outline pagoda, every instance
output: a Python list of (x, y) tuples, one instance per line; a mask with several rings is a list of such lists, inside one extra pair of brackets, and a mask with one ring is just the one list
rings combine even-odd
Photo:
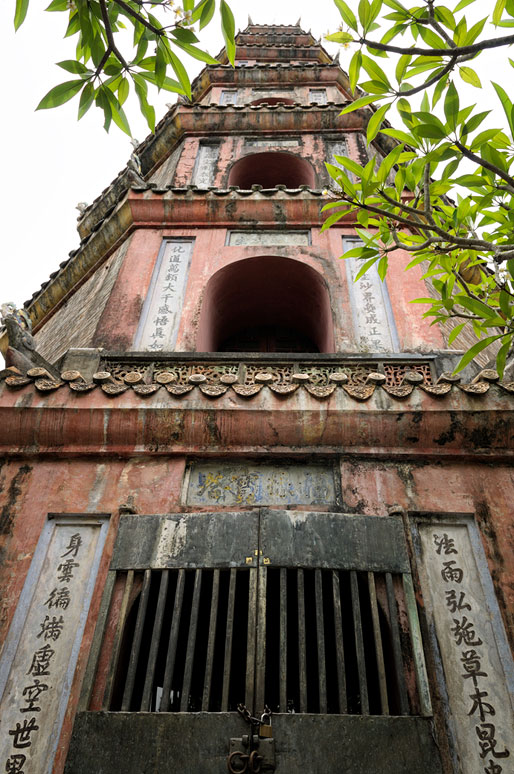
[(178, 99), (121, 173), (79, 217), (80, 245), (21, 309), (6, 305), (0, 345), (7, 361), (0, 375), (0, 613), (0, 771), (10, 774), (103, 774), (260, 772), (328, 774), (508, 774), (514, 764), (513, 660), (514, 542), (512, 538), (513, 387), (479, 359), (460, 378), (451, 374), (467, 339), (448, 344), (450, 329), (423, 318), (423, 306), (409, 301), (428, 292), (420, 266), (404, 272), (410, 256), (398, 249), (384, 282), (373, 269), (357, 281), (359, 262), (341, 257), (359, 240), (352, 213), (324, 232), (322, 207), (334, 192), (324, 163), (346, 155), (362, 164), (389, 153), (391, 140), (380, 136), (368, 147), (365, 129), (373, 108), (339, 115), (352, 96), (347, 75), (314, 37), (297, 25), (250, 25), (236, 36), (237, 62), (206, 66), (193, 83), (191, 100)]

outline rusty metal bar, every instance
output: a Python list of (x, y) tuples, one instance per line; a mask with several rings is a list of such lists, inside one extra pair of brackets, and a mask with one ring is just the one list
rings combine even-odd
[(220, 570), (216, 568), (213, 573), (213, 582), (211, 596), (211, 603), (208, 640), (205, 675), (204, 680), (204, 688), (202, 700), (202, 711), (208, 711), (209, 709), (214, 653), (218, 607)]
[(279, 643), (279, 710), (283, 713), (287, 711), (287, 568), (280, 568), (280, 620)]
[(299, 658), (299, 683), (300, 705), (300, 712), (307, 712), (307, 674), (306, 651), (305, 611), (304, 576), (304, 571), (300, 567), (297, 571), (298, 614), (298, 636)]
[(344, 649), (342, 625), (342, 616), (340, 590), (340, 584), (338, 571), (332, 570), (333, 592), (334, 617), (335, 631), (335, 639), (337, 662), (339, 709), (341, 714), (347, 713), (347, 700), (346, 683), (345, 666)]
[(230, 575), (227, 610), (227, 617), (225, 641), (224, 666), (222, 693), (222, 698), (221, 711), (228, 711), (228, 702), (231, 672), (232, 647), (234, 620), (235, 590), (236, 592), (236, 569), (231, 567)]
[(142, 590), (139, 599), (139, 605), (131, 651), (121, 707), (121, 711), (128, 712), (130, 708), (133, 692), (138, 664), (144, 625), (147, 611), (151, 580), (151, 569), (145, 569)]
[(255, 711), (254, 705), (255, 685), (256, 642), (258, 591), (258, 568), (251, 568), (249, 571), (249, 591), (248, 614), (247, 645), (246, 686), (245, 699), (245, 703), (250, 711)]
[(374, 573), (368, 571), (368, 586), (370, 597), (372, 619), (375, 647), (376, 661), (379, 684), (381, 707), (382, 714), (389, 715), (389, 708), (385, 666), (383, 652), (383, 648), (380, 625)]
[(185, 582), (185, 569), (179, 569), (176, 589), (175, 594), (174, 605), (171, 629), (168, 645), (162, 695), (159, 708), (160, 712), (168, 712), (170, 705), (170, 695), (174, 669), (179, 629), (181, 616)]
[(325, 654), (324, 620), (322, 578), (321, 569), (317, 568), (315, 571), (315, 594), (316, 616), (317, 645), (318, 657), (318, 672), (319, 694), (319, 711), (323, 714), (327, 713), (326, 669)]
[(140, 711), (151, 711), (151, 706), (152, 694), (157, 656), (160, 642), (166, 600), (168, 588), (169, 574), (169, 570), (165, 569), (161, 571), (159, 592), (148, 659)]
[(257, 611), (256, 649), (256, 671), (255, 694), (255, 707), (259, 709), (265, 705), (265, 684), (266, 662), (266, 600), (267, 578), (267, 567), (260, 566), (258, 569), (258, 588)]
[(109, 571), (106, 580), (103, 592), (92, 644), (85, 673), (77, 711), (85, 711), (89, 709), (92, 694), (101, 650), (104, 639), (105, 631), (111, 604), (115, 580), (116, 580), (116, 571)]
[(369, 714), (369, 705), (365, 658), (359, 595), (357, 574), (355, 570), (350, 570), (350, 576), (352, 607), (356, 653), (361, 705), (361, 712), (364, 716)]
[(103, 709), (108, 710), (111, 702), (114, 683), (116, 675), (123, 633), (128, 612), (129, 601), (133, 586), (134, 578), (134, 570), (129, 570), (126, 575), (125, 586), (114, 638), (103, 701)]
[(391, 573), (385, 573), (388, 604), (389, 608), (394, 660), (397, 686), (400, 703), (400, 714), (405, 715), (409, 714), (409, 708), (401, 649), (398, 617), (397, 613), (395, 592)]
[(421, 714), (424, 716), (430, 716), (433, 714), (428, 680), (425, 663), (421, 633), (418, 616), (414, 589), (411, 574), (404, 573), (402, 577), (409, 623), (418, 690), (420, 703)]
[(180, 709), (181, 712), (187, 712), (189, 708), (189, 697), (190, 693), (193, 668), (196, 639), (202, 578), (202, 569), (197, 568), (195, 572), (195, 577), (192, 604), (187, 645), (185, 667), (181, 696)]

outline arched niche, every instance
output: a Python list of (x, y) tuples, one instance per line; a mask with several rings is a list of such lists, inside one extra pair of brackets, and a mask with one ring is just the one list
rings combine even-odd
[[(283, 341), (305, 342), (310, 352), (334, 352), (334, 339), (330, 297), (325, 281), (317, 271), (300, 261), (284, 257), (272, 256), (260, 256), (237, 261), (221, 269), (212, 276), (207, 285), (200, 315), (197, 350), (207, 352), (228, 351), (227, 342), (250, 340), (252, 330), (258, 338), (267, 330)], [(245, 351), (285, 351), (283, 345), (274, 350), (252, 347)], [(300, 351), (297, 344), (288, 351)], [(244, 351), (239, 345), (234, 351)]]
[(255, 184), (261, 185), (265, 188), (271, 188), (281, 184), (289, 188), (297, 188), (301, 185), (306, 185), (313, 189), (315, 185), (315, 175), (314, 170), (310, 163), (296, 155), (283, 152), (275, 152), (271, 151), (247, 155), (234, 163), (229, 174), (228, 185), (238, 186), (243, 189), (249, 189)]

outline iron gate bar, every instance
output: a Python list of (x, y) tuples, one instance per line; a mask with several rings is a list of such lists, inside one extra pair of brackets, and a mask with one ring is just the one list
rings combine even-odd
[(253, 712), (255, 712), (254, 706), (255, 686), (256, 635), (257, 625), (257, 603), (258, 581), (258, 568), (251, 568), (249, 573), (248, 623), (247, 636), (247, 655), (246, 678), (246, 686), (245, 705)]
[(319, 702), (319, 712), (323, 714), (327, 713), (326, 669), (325, 652), (324, 622), (323, 603), (323, 595), (321, 569), (317, 568), (315, 571), (315, 596), (316, 618), (318, 664)]
[(347, 703), (346, 680), (345, 667), (344, 648), (342, 626), (342, 617), (339, 574), (337, 570), (332, 570), (332, 580), (334, 613), (335, 637), (336, 644), (337, 666), (339, 706), (339, 712), (343, 714), (347, 712)]
[(304, 572), (302, 568), (298, 568), (297, 573), (298, 614), (298, 631), (299, 663), (299, 678), (300, 700), (300, 713), (307, 712), (307, 676), (306, 653), (305, 609), (304, 580)]
[(168, 645), (163, 685), (163, 690), (160, 703), (159, 712), (168, 712), (170, 705), (170, 695), (176, 656), (178, 636), (181, 616), (185, 582), (185, 571), (182, 567), (178, 572), (177, 584), (175, 594), (171, 630)]
[(350, 577), (352, 608), (354, 627), (354, 635), (356, 651), (358, 674), (360, 692), (361, 710), (362, 715), (369, 715), (369, 705), (365, 658), (362, 630), (362, 620), (361, 616), (357, 574), (355, 570), (350, 570)]
[(126, 574), (123, 596), (116, 628), (109, 667), (104, 694), (103, 703), (103, 708), (108, 709), (111, 703), (114, 681), (116, 676), (123, 634), (127, 617), (129, 601), (133, 586), (134, 578), (134, 570), (129, 570)]
[(160, 571), (160, 580), (159, 593), (151, 640), (148, 662), (146, 670), (145, 679), (140, 709), (142, 711), (151, 711), (152, 696), (155, 670), (161, 635), (169, 582), (169, 570), (165, 569)]
[(378, 674), (380, 696), (381, 710), (382, 714), (389, 715), (389, 705), (388, 700), (386, 675), (383, 651), (383, 646), (379, 619), (375, 580), (375, 576), (373, 572), (368, 572), (368, 585), (370, 597), (371, 610), (374, 638), (377, 670)]
[(432, 709), (428, 679), (425, 662), (422, 641), (415, 596), (411, 574), (404, 573), (402, 577), (412, 644), (413, 654), (421, 713), (424, 717), (433, 715)]
[(121, 711), (129, 711), (130, 709), (139, 657), (143, 631), (147, 610), (152, 572), (149, 568), (144, 573), (144, 577), (142, 591), (140, 597), (134, 636), (131, 649), (128, 671), (123, 694), (121, 707)]
[(229, 692), (230, 684), (230, 675), (232, 656), (233, 626), (234, 626), (234, 612), (236, 583), (237, 577), (235, 568), (231, 568), (230, 573), (227, 613), (227, 619), (225, 641), (222, 699), (221, 711), (228, 711)]
[(385, 576), (392, 637), (393, 651), (396, 679), (400, 702), (400, 714), (405, 715), (409, 714), (409, 706), (404, 674), (404, 667), (402, 658), (398, 618), (395, 594), (391, 572), (386, 572)]
[(180, 711), (184, 712), (188, 711), (188, 706), (191, 684), (194, 657), (196, 642), (196, 636), (198, 620), (200, 595), (202, 582), (202, 569), (196, 569), (195, 575), (191, 615), (190, 617), (185, 666), (182, 689), (180, 707)]
[(287, 568), (280, 568), (280, 621), (279, 644), (280, 665), (279, 676), (279, 706), (281, 712), (287, 712), (287, 649), (288, 645), (287, 640)]
[(258, 580), (257, 603), (256, 651), (255, 672), (255, 705), (252, 712), (261, 711), (266, 702), (265, 695), (266, 648), (266, 605), (267, 575), (267, 568), (260, 566), (257, 572)]
[(104, 640), (108, 617), (110, 609), (114, 587), (117, 575), (116, 571), (110, 570), (107, 575), (106, 581), (103, 592), (94, 635), (86, 668), (82, 685), (82, 689), (77, 710), (79, 712), (88, 710), (89, 708), (94, 686), (101, 652)]
[(209, 625), (208, 644), (207, 648), (203, 695), (202, 700), (202, 711), (206, 712), (209, 710), (213, 665), (216, 629), (218, 608), (219, 592), (220, 571), (217, 567), (213, 573), (213, 579), (211, 597), (211, 603)]

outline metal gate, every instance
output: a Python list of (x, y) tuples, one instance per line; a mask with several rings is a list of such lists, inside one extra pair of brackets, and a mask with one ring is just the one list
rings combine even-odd
[[(402, 523), (396, 518), (263, 509), (254, 511), (122, 517), (81, 700), (83, 712), (78, 714), (66, 772), (76, 774), (90, 770), (79, 763), (85, 756), (92, 770), (114, 771), (122, 753), (125, 772), (158, 771), (225, 772), (229, 738), (245, 733), (244, 725), (234, 711), (243, 701), (253, 714), (268, 704), (272, 708), (277, 771), (374, 772), (441, 771), (430, 727), (431, 708), (417, 613)], [(165, 755), (158, 742), (164, 733), (169, 742)]]

